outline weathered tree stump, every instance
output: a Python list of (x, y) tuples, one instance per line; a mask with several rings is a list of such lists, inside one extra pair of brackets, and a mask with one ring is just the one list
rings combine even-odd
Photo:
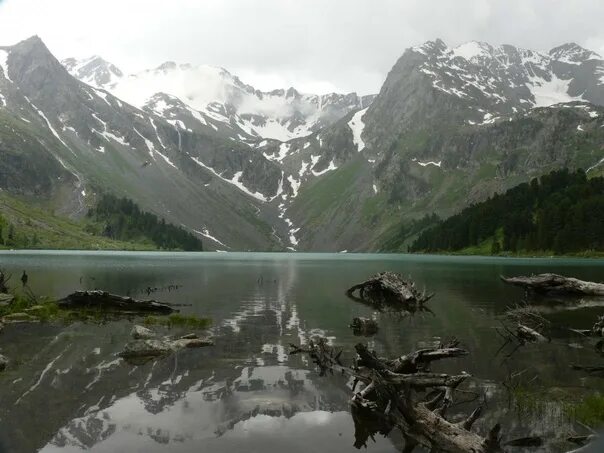
[(604, 284), (579, 280), (579, 279), (548, 273), (531, 276), (507, 277), (501, 276), (500, 278), (506, 283), (525, 288), (527, 291), (540, 294), (561, 294), (572, 295), (595, 296), (604, 296)]
[(173, 307), (165, 303), (158, 302), (153, 300), (136, 300), (130, 297), (126, 297), (109, 293), (104, 291), (77, 291), (58, 301), (59, 307), (69, 309), (69, 308), (104, 309), (111, 311), (116, 311), (133, 313), (150, 312), (168, 314), (176, 311)]
[[(471, 431), (472, 424), (479, 418), (481, 411), (480, 407), (461, 422), (453, 423), (446, 419), (447, 409), (452, 405), (455, 389), (470, 376), (465, 373), (458, 375), (438, 374), (430, 371), (430, 364), (435, 360), (466, 355), (467, 351), (456, 347), (457, 342), (437, 348), (418, 351), (390, 361), (380, 358), (363, 344), (355, 346), (359, 359), (355, 367), (347, 367), (340, 362), (341, 352), (334, 351), (323, 337), (309, 342), (308, 346), (291, 345), (291, 354), (303, 353), (308, 354), (324, 376), (327, 372), (338, 373), (354, 378), (351, 402), (352, 414), (355, 425), (355, 446), (360, 449), (376, 433), (387, 434), (395, 428), (400, 430), (405, 440), (404, 452), (411, 453), (418, 445), (430, 451), (452, 453), (489, 453), (500, 452), (500, 426), (496, 425), (483, 437)], [(418, 393), (431, 389), (435, 390), (437, 394), (426, 399), (418, 398)], [(359, 382), (363, 387), (356, 391)]]
[(368, 303), (378, 307), (385, 305), (399, 306), (402, 308), (407, 308), (420, 306), (432, 298), (434, 294), (420, 293), (415, 287), (415, 283), (405, 280), (400, 274), (392, 272), (382, 272), (359, 284), (355, 285), (348, 289), (346, 293), (348, 297)]

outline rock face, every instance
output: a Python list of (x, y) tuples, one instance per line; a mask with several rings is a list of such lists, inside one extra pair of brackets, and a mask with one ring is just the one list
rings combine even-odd
[(59, 308), (93, 308), (113, 311), (130, 312), (146, 312), (171, 313), (175, 310), (169, 305), (152, 300), (137, 300), (127, 297), (116, 295), (103, 291), (78, 291), (58, 301)]
[(169, 354), (172, 350), (169, 344), (161, 340), (155, 339), (139, 339), (127, 343), (124, 350), (119, 355), (125, 359), (138, 358), (150, 358), (157, 357)]
[(5, 370), (8, 365), (9, 362), (7, 358), (4, 356), (0, 354), (0, 372)]
[(156, 333), (149, 329), (135, 324), (131, 332), (131, 336), (135, 339), (125, 345), (124, 350), (117, 355), (134, 364), (141, 364), (156, 358), (165, 356), (184, 348), (196, 348), (214, 345), (213, 341), (207, 338), (200, 338), (195, 334), (188, 334), (177, 339), (173, 339), (166, 337), (160, 339), (156, 338)]
[(154, 337), (155, 336), (154, 332), (147, 328), (139, 325), (135, 325), (132, 330), (131, 332), (131, 336), (136, 340), (143, 339), (149, 339)]
[(146, 362), (155, 358), (162, 357), (184, 348), (196, 348), (208, 346), (213, 346), (213, 341), (206, 339), (180, 339), (176, 340), (162, 339), (151, 339), (138, 339), (127, 343), (123, 351), (117, 355), (128, 361), (137, 364)]

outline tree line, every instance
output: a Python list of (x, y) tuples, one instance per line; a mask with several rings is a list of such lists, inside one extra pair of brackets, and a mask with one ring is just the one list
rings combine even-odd
[(491, 253), (511, 252), (515, 253), (545, 251), (560, 254), (589, 251), (604, 251), (604, 177), (588, 178), (583, 170), (573, 171), (565, 170), (555, 171), (512, 188), (502, 194), (495, 195), (483, 202), (467, 207), (459, 213), (424, 230), (408, 249), (412, 252), (426, 252), (457, 251), (491, 241)]
[(140, 241), (146, 239), (151, 240), (158, 249), (179, 249), (187, 251), (203, 251), (202, 241), (191, 233), (182, 228), (170, 224), (151, 213), (143, 211), (132, 200), (125, 198), (119, 198), (110, 194), (102, 194), (99, 198), (95, 207), (89, 210), (87, 216), (102, 226), (101, 234), (112, 239), (124, 241)]

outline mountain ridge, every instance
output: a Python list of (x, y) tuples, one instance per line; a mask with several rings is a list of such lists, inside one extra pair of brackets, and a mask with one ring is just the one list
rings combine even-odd
[(293, 87), (263, 91), (243, 82), (240, 78), (222, 67), (205, 65), (178, 64), (172, 61), (167, 61), (154, 68), (126, 75), (114, 65), (99, 57), (92, 57), (79, 61), (70, 57), (62, 62), (73, 76), (98, 88), (104, 89), (140, 108), (147, 105), (156, 94), (163, 93), (173, 96), (203, 116), (209, 116), (221, 122), (238, 126), (242, 131), (242, 135), (249, 135), (249, 140), (274, 139), (284, 141), (309, 135), (313, 132), (332, 123), (350, 111), (367, 106), (375, 96), (359, 96), (355, 93), (331, 93), (320, 95), (301, 93)]
[[(6, 58), (0, 58), (0, 127), (10, 139), (5, 151), (16, 157), (18, 139), (27, 141), (29, 150), (13, 163), (23, 175), (30, 171), (29, 181), (46, 178), (64, 213), (80, 216), (94, 200), (94, 193), (109, 188), (118, 196), (128, 196), (150, 211), (203, 236), (218, 249), (239, 250), (375, 250), (398, 225), (430, 213), (447, 215), (526, 179), (563, 166), (589, 168), (597, 165), (604, 156), (602, 119), (604, 63), (594, 53), (568, 43), (551, 50), (555, 57), (527, 50), (476, 43), (451, 49), (443, 41), (434, 41), (406, 50), (390, 71), (380, 91), (368, 106), (352, 108), (308, 135), (281, 140), (267, 139), (248, 133), (244, 117), (225, 104), (211, 102), (202, 113), (174, 95), (159, 91), (138, 108), (104, 90), (81, 82), (60, 65), (39, 39), (2, 48)], [(567, 102), (559, 104), (539, 102), (540, 89), (552, 82)], [(53, 160), (38, 171), (24, 166), (27, 153)], [(302, 95), (294, 90), (280, 90), (272, 94), (294, 98)], [(14, 180), (0, 180), (8, 190), (17, 190)], [(161, 70), (172, 71), (172, 63)], [(23, 188), (32, 191), (31, 181)]]

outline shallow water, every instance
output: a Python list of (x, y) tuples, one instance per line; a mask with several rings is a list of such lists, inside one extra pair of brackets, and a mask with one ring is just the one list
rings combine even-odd
[[(486, 429), (501, 420), (508, 438), (574, 429), (559, 405), (545, 405), (538, 414), (521, 413), (508, 403), (502, 383), (510, 373), (521, 370), (544, 387), (557, 391), (600, 387), (599, 381), (568, 369), (571, 362), (594, 364), (598, 359), (590, 345), (570, 336), (564, 327), (588, 328), (604, 310), (598, 306), (548, 313), (559, 327), (552, 344), (526, 346), (507, 360), (496, 354), (503, 341), (496, 333), (497, 318), (508, 305), (521, 301), (523, 291), (501, 284), (499, 276), (552, 271), (601, 282), (604, 274), (604, 260), (518, 259), (393, 255), (211, 253), (16, 252), (0, 254), (0, 267), (12, 272), (15, 287), (22, 270), (29, 272), (29, 284), (35, 294), (58, 297), (79, 289), (101, 289), (146, 299), (148, 287), (156, 300), (189, 304), (182, 311), (212, 318), (215, 347), (184, 351), (165, 359), (139, 366), (128, 365), (114, 355), (122, 349), (136, 320), (92, 324), (7, 326), (0, 338), (1, 352), (13, 361), (0, 378), (0, 451), (193, 452), (345, 452), (354, 451), (354, 427), (348, 409), (349, 391), (344, 377), (320, 377), (304, 357), (287, 355), (289, 344), (304, 342), (314, 335), (327, 336), (333, 344), (349, 352), (358, 341), (365, 341), (381, 355), (394, 357), (438, 338), (458, 337), (471, 352), (469, 357), (437, 365), (437, 369), (449, 372), (467, 371), (476, 377), (465, 387), (488, 401), (486, 413), (476, 428)], [(432, 311), (404, 317), (380, 313), (346, 298), (344, 289), (383, 269), (402, 272), (437, 296), (428, 303)], [(355, 337), (347, 326), (354, 316), (375, 317), (381, 327), (377, 335), (368, 339)], [(368, 445), (368, 452), (400, 452), (401, 436), (396, 433)], [(475, 407), (477, 401), (460, 409)]]

